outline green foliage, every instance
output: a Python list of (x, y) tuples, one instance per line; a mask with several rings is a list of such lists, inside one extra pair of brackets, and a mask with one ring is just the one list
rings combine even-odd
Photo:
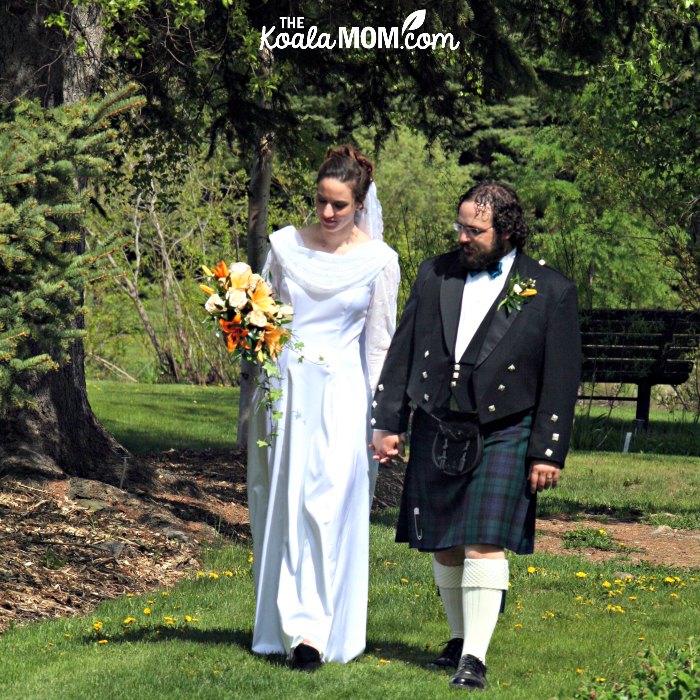
[(700, 697), (700, 655), (695, 641), (692, 636), (686, 643), (679, 646), (672, 645), (665, 653), (659, 654), (653, 649), (648, 649), (642, 653), (637, 661), (635, 672), (629, 680), (617, 680), (603, 687), (600, 682), (593, 682), (573, 696), (578, 699), (611, 700), (681, 700)]
[(589, 527), (580, 526), (572, 530), (565, 532), (562, 538), (565, 547), (570, 549), (593, 548), (603, 551), (610, 551), (618, 548), (615, 543), (605, 529), (601, 528), (597, 529)]
[[(443, 253), (456, 247), (456, 234), (451, 228), (456, 216), (455, 208), (459, 197), (471, 183), (465, 168), (460, 167), (455, 156), (444, 149), (439, 142), (429, 144), (427, 138), (417, 130), (401, 126), (386, 140), (377, 155), (375, 177), (383, 211), (385, 241), (398, 252), (401, 269), (401, 285), (399, 299), (399, 313), (407, 298), (421, 262), (430, 257)], [(356, 140), (369, 153), (370, 140), (364, 131)]]
[(46, 111), (33, 102), (19, 102), (7, 109), (5, 123), (0, 126), (0, 279), (0, 410), (24, 404), (29, 399), (21, 386), (29, 377), (52, 370), (65, 359), (68, 346), (80, 334), (72, 324), (81, 313), (81, 290), (88, 279), (102, 274), (98, 265), (114, 241), (104, 241), (106, 246), (82, 253), (80, 243), (86, 193), (77, 191), (77, 183), (98, 175), (109, 169), (109, 159), (116, 148), (116, 133), (107, 126), (112, 117), (139, 104), (141, 100), (131, 97), (132, 86), (102, 99)]
[(697, 194), (700, 190), (700, 140), (697, 133), (696, 116), (700, 108), (700, 88), (696, 62), (700, 43), (700, 7), (695, 0), (678, 0), (670, 3), (653, 2), (640, 22), (628, 56), (614, 59), (593, 72), (589, 85), (576, 103), (573, 116), (582, 165), (598, 184), (597, 198), (605, 207), (632, 204), (659, 234), (654, 244), (676, 271), (678, 292), (685, 307), (696, 307), (700, 292), (700, 242), (697, 237), (698, 215)]
[(468, 134), (461, 146), (471, 178), (501, 180), (513, 184), (526, 210), (532, 235), (530, 250), (535, 257), (542, 258), (576, 282), (581, 306), (634, 308), (673, 307), (678, 303), (677, 287), (683, 274), (670, 265), (664, 251), (667, 239), (638, 207), (631, 206), (623, 191), (617, 192), (617, 200), (602, 202), (598, 193), (602, 185), (582, 158), (582, 148), (564, 118), (558, 125), (544, 123), (555, 119), (545, 103), (521, 96), (503, 104), (482, 106), (474, 111)]

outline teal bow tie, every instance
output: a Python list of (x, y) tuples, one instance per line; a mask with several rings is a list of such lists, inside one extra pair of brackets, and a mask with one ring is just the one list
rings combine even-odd
[(495, 279), (502, 274), (502, 262), (500, 261), (483, 269), (470, 271), (470, 276), (475, 276), (483, 272), (487, 272), (491, 279)]

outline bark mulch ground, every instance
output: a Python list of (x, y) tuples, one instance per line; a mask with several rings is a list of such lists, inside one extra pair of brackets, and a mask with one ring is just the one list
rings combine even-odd
[[(242, 452), (172, 451), (142, 457), (131, 471), (139, 485), (127, 484), (125, 491), (99, 482), (76, 478), (60, 480), (26, 481), (7, 476), (0, 480), (0, 632), (12, 626), (34, 620), (86, 613), (103, 599), (170, 586), (199, 567), (201, 546), (221, 538), (250, 542), (245, 480), (245, 456)], [(627, 562), (641, 561), (677, 567), (700, 568), (700, 531), (686, 531), (607, 519), (604, 526), (615, 542), (625, 543)], [(538, 521), (538, 552), (573, 553), (563, 546), (562, 535), (579, 526), (603, 527), (600, 519), (582, 515), (575, 519), (557, 518)], [(402, 469), (396, 466), (380, 470), (374, 508), (383, 509), (398, 505), (402, 483)], [(595, 562), (621, 556), (620, 551), (575, 550)], [(139, 479), (138, 470), (148, 474), (148, 480)]]

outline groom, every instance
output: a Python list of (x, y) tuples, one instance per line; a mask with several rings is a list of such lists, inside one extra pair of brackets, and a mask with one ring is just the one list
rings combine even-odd
[(505, 184), (487, 183), (474, 186), (459, 199), (455, 229), (459, 234), (460, 249), (423, 262), (388, 353), (373, 404), (375, 458), (382, 462), (399, 453), (412, 410), (410, 457), (405, 479), (396, 539), (422, 551), (434, 552), (433, 568), (450, 629), (450, 640), (432, 667), (457, 669), (449, 684), (459, 689), (486, 688), (486, 654), (510, 580), (505, 548), (522, 555), (533, 552), (537, 492), (556, 486), (567, 454), (581, 364), (581, 354), (575, 286), (562, 275), (522, 252), (529, 235), (517, 194)]

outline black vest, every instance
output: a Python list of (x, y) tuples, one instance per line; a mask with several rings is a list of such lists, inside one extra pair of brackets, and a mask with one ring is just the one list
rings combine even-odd
[(477, 407), (472, 380), (472, 373), (482, 346), (484, 342), (490, 325), (500, 300), (500, 294), (487, 312), (459, 362), (460, 370), (460, 384), (467, 387), (467, 391), (456, 391), (450, 384), (450, 408), (457, 408), (461, 412), (475, 412)]

